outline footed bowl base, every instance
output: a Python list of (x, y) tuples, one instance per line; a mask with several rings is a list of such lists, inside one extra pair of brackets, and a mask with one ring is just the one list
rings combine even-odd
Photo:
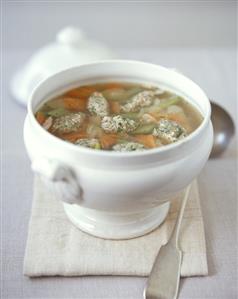
[(169, 210), (170, 204), (171, 203), (167, 202), (151, 209), (145, 211), (134, 213), (121, 213), (119, 214), (93, 210), (79, 206), (67, 204), (63, 204), (66, 213), (71, 222), (78, 228), (83, 231), (89, 234), (100, 238), (107, 239), (129, 239), (141, 236), (150, 232), (159, 226), (165, 219)]

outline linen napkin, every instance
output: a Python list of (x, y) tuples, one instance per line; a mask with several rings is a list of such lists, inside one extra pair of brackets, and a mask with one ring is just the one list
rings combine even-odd
[[(173, 199), (169, 213), (164, 223), (154, 231), (144, 236), (128, 240), (106, 240), (97, 238), (89, 235), (79, 230), (69, 221), (64, 212), (62, 204), (46, 186), (39, 177), (35, 177), (34, 186), (34, 194), (32, 210), (24, 262), (24, 274), (31, 277), (44, 276), (53, 276), (57, 275), (64, 276), (103, 275), (118, 275), (147, 276), (151, 269), (155, 258), (162, 244), (166, 243), (172, 230), (177, 214), (179, 207), (179, 198)], [(183, 252), (181, 272), (181, 276), (208, 275), (204, 232), (203, 221), (200, 206), (200, 200), (196, 181), (193, 181), (184, 216), (179, 239), (180, 241), (180, 247)]]

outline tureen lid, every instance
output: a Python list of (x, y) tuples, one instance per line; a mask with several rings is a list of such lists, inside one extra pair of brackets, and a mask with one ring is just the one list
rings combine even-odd
[(26, 65), (15, 74), (11, 82), (11, 91), (15, 99), (23, 105), (27, 105), (27, 101), (32, 91), (38, 84), (42, 80), (43, 80), (57, 72), (71, 67), (100, 60), (115, 58), (116, 55), (108, 48), (98, 42), (87, 39), (83, 33), (79, 28), (71, 27), (66, 27), (59, 32), (56, 36), (56, 40), (40, 49), (30, 58)]

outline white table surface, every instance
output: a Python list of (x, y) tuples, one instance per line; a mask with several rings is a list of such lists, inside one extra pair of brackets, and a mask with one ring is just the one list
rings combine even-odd
[[(28, 58), (31, 52), (26, 50), (19, 51), (3, 51), (2, 118), (3, 137), (2, 152), (2, 216), (1, 220), (2, 224), (1, 234), (2, 240), (2, 275), (1, 298), (21, 299), (30, 298), (60, 298), (99, 299), (103, 298), (120, 299), (141, 299), (146, 278), (134, 277), (102, 277), (62, 278), (58, 277), (30, 279), (22, 275), (22, 267), (32, 200), (32, 184), (33, 178), (28, 158), (23, 144), (22, 131), (26, 110), (13, 101), (9, 93), (9, 80), (16, 69)], [(199, 182), (206, 236), (209, 276), (182, 279), (179, 298), (185, 299), (233, 299), (237, 298), (237, 290), (236, 286), (237, 278), (237, 224), (236, 220), (237, 212), (237, 154), (234, 139), (227, 152), (219, 160), (209, 160), (199, 177)], [(237, 119), (236, 76), (236, 50), (231, 48), (221, 49), (189, 49), (169, 49), (119, 50), (122, 58), (139, 59), (177, 68), (195, 81), (206, 91), (209, 96), (227, 108), (233, 117)]]

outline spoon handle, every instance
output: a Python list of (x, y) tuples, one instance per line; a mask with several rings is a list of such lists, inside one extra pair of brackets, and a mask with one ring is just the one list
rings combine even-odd
[(178, 248), (178, 239), (180, 230), (183, 217), (185, 208), (187, 203), (188, 197), (189, 199), (189, 194), (191, 186), (190, 184), (186, 189), (185, 192), (184, 196), (182, 199), (181, 205), (179, 211), (179, 213), (176, 220), (171, 236), (169, 240), (169, 242), (175, 246), (175, 248)]
[(169, 240), (166, 244), (161, 247), (155, 260), (144, 290), (144, 299), (176, 299), (178, 293), (180, 278), (182, 256), (182, 252), (178, 248), (178, 237), (185, 207), (188, 199), (190, 188), (190, 184), (186, 189), (184, 194), (173, 231)]

